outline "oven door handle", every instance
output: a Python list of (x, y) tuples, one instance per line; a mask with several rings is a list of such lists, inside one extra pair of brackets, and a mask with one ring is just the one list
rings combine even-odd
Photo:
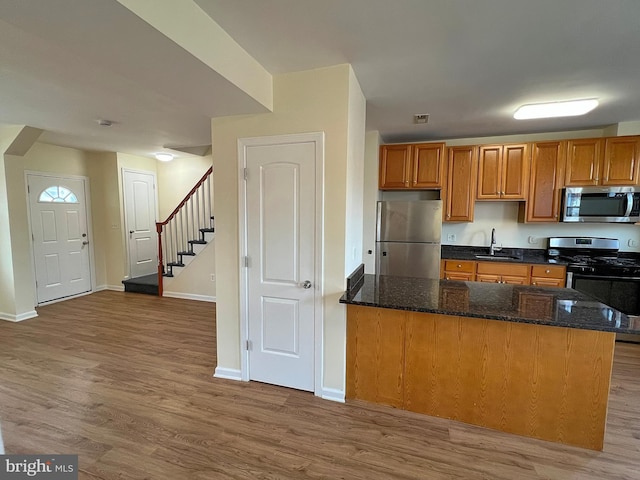
[(624, 216), (628, 218), (630, 216), (632, 209), (633, 205), (634, 195), (631, 191), (626, 194), (627, 198), (627, 208), (625, 213)]
[(569, 272), (567, 275), (567, 285), (570, 285), (569, 281), (575, 278), (589, 279), (606, 280), (636, 281), (640, 281), (640, 277), (613, 276), (607, 275), (587, 275), (574, 272)]

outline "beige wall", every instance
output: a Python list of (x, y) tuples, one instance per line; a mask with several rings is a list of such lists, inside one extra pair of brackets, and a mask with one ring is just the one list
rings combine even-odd
[(279, 75), (274, 78), (274, 113), (258, 115), (220, 118), (212, 120), (212, 135), (215, 185), (214, 194), (217, 229), (216, 246), (218, 362), (219, 368), (240, 369), (239, 279), (238, 264), (238, 163), (237, 144), (238, 138), (308, 132), (325, 132), (324, 239), (324, 284), (325, 332), (332, 331), (331, 338), (325, 338), (323, 388), (342, 391), (344, 387), (344, 363), (338, 369), (327, 357), (343, 358), (345, 345), (345, 308), (337, 302), (344, 291), (346, 217), (349, 105), (351, 68), (348, 64), (323, 69)]
[[(376, 234), (376, 203), (379, 199), (378, 183), (379, 161), (379, 146), (381, 141), (380, 136), (378, 131), (368, 131), (365, 137), (365, 157), (363, 195), (363, 261), (365, 265), (365, 272), (371, 274), (375, 272)], [(367, 252), (371, 250), (371, 255)]]
[(13, 126), (0, 128), (0, 227), (0, 261), (0, 318), (11, 319), (15, 319), (16, 315), (23, 312), (17, 312), (16, 305), (16, 287), (14, 275), (14, 263), (12, 253), (12, 246), (10, 224), (10, 216), (6, 169), (5, 166), (5, 152), (16, 138), (22, 129), (22, 126)]

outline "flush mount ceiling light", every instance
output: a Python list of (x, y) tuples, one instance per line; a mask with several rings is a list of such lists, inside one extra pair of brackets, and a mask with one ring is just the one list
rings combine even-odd
[(156, 159), (160, 161), (167, 162), (173, 160), (174, 157), (175, 156), (169, 153), (156, 153), (155, 156)]
[(514, 118), (519, 120), (526, 119), (549, 118), (553, 117), (576, 116), (585, 114), (597, 107), (598, 103), (598, 99), (584, 99), (582, 100), (566, 101), (524, 105), (518, 108), (514, 114)]
[(414, 117), (414, 123), (417, 124), (424, 124), (428, 123), (429, 118), (429, 114), (415, 114)]

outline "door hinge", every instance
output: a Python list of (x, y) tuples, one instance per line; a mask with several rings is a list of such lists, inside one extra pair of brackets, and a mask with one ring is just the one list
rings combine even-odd
[(246, 168), (243, 169), (244, 180), (246, 181), (248, 177), (248, 169)]
[(35, 241), (34, 235), (32, 232), (32, 241)]
[(29, 194), (30, 192), (30, 185), (27, 185), (27, 190)]
[(247, 351), (250, 351), (251, 349), (251, 342), (250, 340), (246, 340), (246, 342), (245, 347)]
[(244, 267), (247, 268), (249, 267), (249, 258), (248, 256), (244, 256)]

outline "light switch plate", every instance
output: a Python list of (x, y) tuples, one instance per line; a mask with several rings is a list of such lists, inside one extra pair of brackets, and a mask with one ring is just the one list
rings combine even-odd
[(452, 242), (456, 242), (456, 234), (448, 234), (447, 237), (447, 241)]

